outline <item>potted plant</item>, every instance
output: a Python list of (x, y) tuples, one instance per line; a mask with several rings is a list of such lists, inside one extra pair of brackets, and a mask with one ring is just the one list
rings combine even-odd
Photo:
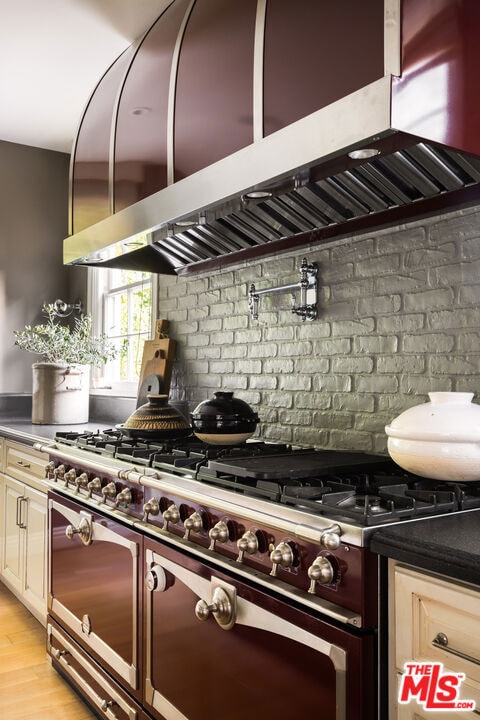
[(91, 365), (99, 366), (114, 358), (117, 353), (112, 343), (103, 335), (96, 337), (92, 336), (92, 317), (87, 314), (74, 319), (70, 325), (62, 323), (56, 312), (54, 304), (43, 304), (43, 311), (47, 322), (31, 326), (27, 324), (23, 330), (14, 330), (15, 345), (30, 352), (40, 355), (43, 361), (32, 364), (33, 377), (32, 398), (32, 424), (57, 424), (66, 425), (87, 422), (89, 413), (89, 385)]

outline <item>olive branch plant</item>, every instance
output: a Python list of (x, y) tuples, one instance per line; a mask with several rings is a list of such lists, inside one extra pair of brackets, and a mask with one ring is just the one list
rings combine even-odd
[(44, 362), (69, 365), (90, 365), (99, 366), (115, 358), (119, 352), (105, 334), (97, 336), (92, 336), (92, 317), (88, 314), (75, 318), (72, 325), (61, 324), (57, 315), (53, 304), (44, 303), (42, 310), (46, 318), (46, 322), (32, 326), (27, 324), (23, 330), (14, 330), (15, 339), (14, 344), (20, 348), (42, 356)]

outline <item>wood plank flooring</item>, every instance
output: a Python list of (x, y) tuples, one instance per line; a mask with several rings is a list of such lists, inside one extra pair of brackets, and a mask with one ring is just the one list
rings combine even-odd
[(70, 720), (97, 720), (95, 716), (61, 677), (53, 669), (47, 659), (45, 636), (45, 629), (0, 581), (0, 720)]

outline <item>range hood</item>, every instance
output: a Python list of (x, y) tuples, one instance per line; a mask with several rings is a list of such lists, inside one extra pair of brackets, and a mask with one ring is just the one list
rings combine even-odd
[[(177, 181), (171, 168), (167, 168), (168, 184), (162, 189), (73, 234), (64, 241), (64, 263), (137, 269), (162, 273), (187, 274), (224, 266), (249, 258), (278, 252), (480, 202), (480, 113), (475, 92), (468, 89), (469, 63), (477, 67), (480, 62), (477, 39), (469, 39), (469, 31), (478, 26), (478, 11), (471, 0), (446, 0), (425, 4), (421, 13), (416, 0), (386, 0), (382, 6), (384, 26), (384, 75), (266, 136), (263, 130), (263, 40), (268, 21), (268, 0), (258, 0), (256, 9), (253, 96), (253, 142)], [(177, 39), (173, 62), (179, 62), (181, 42), (196, 2), (189, 2)], [(172, 70), (168, 112), (174, 116), (176, 71)], [(174, 163), (174, 136), (170, 134), (169, 163)]]

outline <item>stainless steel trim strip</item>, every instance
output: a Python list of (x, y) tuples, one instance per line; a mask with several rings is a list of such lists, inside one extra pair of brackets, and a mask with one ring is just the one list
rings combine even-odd
[(384, 0), (384, 75), (401, 76), (401, 23), (400, 0)]
[(263, 115), (264, 111), (263, 104), (263, 89), (264, 49), (265, 26), (266, 14), (266, 0), (257, 0), (257, 4), (255, 24), (254, 47), (253, 76), (253, 141), (256, 142), (263, 138), (264, 130)]
[(178, 32), (172, 57), (167, 106), (167, 181), (168, 185), (174, 184), (174, 130), (175, 108), (176, 85), (178, 68), (182, 43), (188, 21), (196, 0), (191, 1), (186, 11)]

